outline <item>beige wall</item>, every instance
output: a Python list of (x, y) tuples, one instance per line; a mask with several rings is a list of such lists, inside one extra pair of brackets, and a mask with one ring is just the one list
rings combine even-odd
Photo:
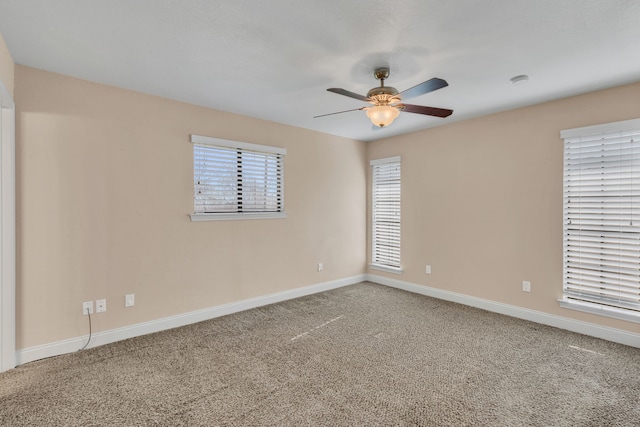
[[(640, 331), (639, 324), (610, 319), (560, 308), (556, 300), (562, 296), (562, 194), (563, 144), (559, 134), (561, 130), (640, 117), (640, 83), (620, 87), (455, 123), (419, 132), (369, 143), (367, 156), (372, 159), (402, 155), (402, 275), (386, 274), (371, 269), (370, 273), (575, 319), (636, 332)], [(524, 293), (521, 289), (522, 280), (531, 280), (532, 293)], [(426, 264), (432, 265), (432, 275), (425, 275)]]
[(0, 80), (7, 90), (13, 98), (14, 92), (14, 62), (10, 53), (1, 34), (0, 35)]
[[(559, 308), (557, 301), (562, 291), (562, 143), (558, 133), (563, 129), (640, 117), (640, 83), (447, 125), (368, 144), (110, 87), (21, 66), (15, 66), (15, 96), (17, 107), (18, 274), (17, 297), (17, 349), (85, 335), (88, 321), (81, 313), (81, 301), (108, 298), (108, 312), (94, 316), (94, 332), (103, 331), (275, 292), (365, 273), (368, 236), (366, 229), (368, 159), (399, 155), (403, 158), (403, 274), (399, 276), (376, 271), (370, 273), (638, 333), (638, 325)], [(285, 191), (287, 219), (190, 223), (188, 216), (192, 209), (192, 146), (188, 141), (191, 133), (287, 148), (285, 163)], [(136, 307), (124, 309), (124, 294), (136, 293)], [(521, 292), (521, 280), (532, 281), (532, 293)], [(424, 264), (432, 264), (433, 274), (424, 275)], [(324, 262), (324, 272), (316, 272), (316, 262)]]
[[(81, 315), (81, 301), (107, 298), (107, 313), (94, 315), (94, 333), (271, 293), (363, 274), (365, 265), (366, 199), (366, 147), (365, 143), (204, 108), (75, 79), (18, 65), (16, 69), (18, 225), (17, 349), (25, 348), (87, 334), (87, 318)], [(193, 181), (191, 133), (287, 148), (285, 160), (285, 200), (288, 219), (241, 221), (190, 222), (188, 215), (192, 211)], [(124, 295), (136, 293), (136, 306), (124, 309)], [(324, 272), (316, 272), (316, 262), (324, 262)]]

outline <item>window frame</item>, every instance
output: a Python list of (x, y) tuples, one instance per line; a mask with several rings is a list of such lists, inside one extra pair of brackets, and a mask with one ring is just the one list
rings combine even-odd
[(195, 157), (192, 157), (193, 172), (192, 176), (194, 180), (193, 186), (194, 190), (193, 199), (193, 206), (194, 212), (189, 215), (192, 222), (207, 221), (228, 220), (265, 219), (279, 219), (288, 217), (285, 211), (284, 188), (284, 157), (287, 153), (285, 148), (269, 146), (198, 135), (192, 134), (190, 140), (194, 147), (197, 145), (228, 150), (236, 150), (248, 153), (254, 152), (264, 155), (279, 155), (279, 165), (280, 169), (279, 178), (279, 186), (278, 196), (281, 207), (279, 211), (250, 212), (195, 212), (195, 188), (196, 184), (195, 179)]
[[(401, 274), (403, 270), (401, 262), (401, 233), (402, 213), (401, 204), (402, 182), (402, 177), (401, 156), (399, 156), (370, 160), (371, 172), (371, 245), (370, 249), (371, 260), (369, 267), (373, 269), (397, 274)], [(397, 264), (393, 265), (388, 262), (384, 262), (377, 254), (380, 252), (378, 246), (376, 219), (376, 206), (377, 198), (376, 194), (377, 174), (376, 168), (382, 165), (388, 165), (396, 163), (399, 169), (398, 172), (397, 195), (398, 211), (397, 231), (394, 230), (395, 236), (391, 237), (397, 239), (397, 252), (389, 257), (397, 257)]]
[[(640, 152), (640, 140), (636, 140), (636, 135), (640, 136), (640, 119), (629, 120), (560, 131), (564, 147), (563, 164), (563, 270), (562, 297), (558, 301), (561, 307), (618, 319), (640, 323), (640, 305), (635, 302), (622, 301), (616, 302), (614, 298), (605, 295), (604, 291), (616, 286), (601, 281), (611, 282), (610, 273), (603, 265), (610, 265), (612, 261), (611, 249), (604, 249), (614, 239), (622, 241), (629, 237), (634, 237), (625, 241), (632, 242), (640, 238), (640, 221), (634, 221), (634, 199), (640, 192), (633, 182), (618, 178), (620, 195), (613, 197), (612, 185), (606, 181), (623, 173), (604, 151), (615, 153), (621, 166), (624, 162), (632, 164), (627, 167), (630, 177), (640, 172), (640, 161), (635, 160)], [(569, 161), (575, 162), (576, 154), (569, 154), (570, 144), (581, 144), (578, 150), (596, 149), (600, 145), (600, 156), (587, 156), (587, 161), (599, 157), (600, 173), (589, 172), (585, 175), (582, 165), (576, 166), (568, 165)], [(576, 266), (582, 252), (580, 238), (582, 232), (586, 234), (600, 234), (599, 242), (587, 243), (587, 251), (601, 251), (599, 260), (601, 269), (594, 268), (596, 262), (591, 260), (596, 255), (589, 255), (587, 267)], [(629, 205), (628, 217), (620, 216), (630, 222), (623, 231), (623, 226), (605, 225), (613, 213), (624, 212), (623, 208), (616, 205), (622, 206)], [(590, 179), (589, 196), (578, 195), (574, 197), (574, 206), (570, 201), (570, 192), (580, 192), (576, 185), (572, 187), (571, 182), (580, 182), (583, 179)], [(636, 283), (630, 286), (622, 283), (630, 281), (621, 275), (618, 293), (628, 295), (623, 289), (631, 288), (631, 294), (635, 296), (635, 285), (640, 292), (640, 279), (636, 278)], [(593, 272), (600, 272), (600, 282), (589, 278), (580, 280), (587, 280), (584, 284), (569, 283), (568, 278), (571, 274), (573, 283), (575, 275), (595, 276)], [(604, 218), (595, 223), (577, 231), (570, 220), (597, 221), (598, 215)], [(604, 199), (597, 208), (583, 208), (591, 210), (582, 216), (582, 202), (586, 206), (593, 206), (595, 198)], [(609, 149), (624, 143), (629, 139), (629, 148), (616, 148), (615, 152)], [(601, 294), (606, 296), (599, 297), (593, 289), (598, 289), (597, 283), (603, 283)], [(626, 243), (619, 250), (638, 251)], [(633, 270), (640, 270), (640, 256), (633, 264)], [(622, 198), (622, 184), (629, 187), (628, 194)], [(594, 189), (594, 175), (598, 176), (596, 182), (598, 190)], [(604, 230), (604, 228), (619, 227), (617, 231)], [(580, 163), (584, 156), (579, 152), (577, 157)], [(615, 256), (613, 262), (624, 263)], [(590, 147), (585, 149), (582, 144), (588, 143)], [(572, 213), (577, 209), (581, 211), (577, 214)], [(575, 200), (580, 204), (575, 208)], [(618, 274), (622, 275), (620, 265)], [(580, 288), (584, 288), (582, 297)], [(592, 195), (597, 190), (598, 195)], [(621, 141), (612, 141), (616, 138)]]

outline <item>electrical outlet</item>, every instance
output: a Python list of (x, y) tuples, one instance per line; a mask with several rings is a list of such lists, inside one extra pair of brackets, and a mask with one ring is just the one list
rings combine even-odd
[(82, 314), (84, 315), (93, 314), (93, 302), (91, 301), (87, 301), (82, 303)]
[(106, 299), (99, 299), (101, 300), (96, 300), (96, 313), (105, 312), (106, 312), (107, 308), (107, 306)]
[(522, 284), (522, 290), (525, 292), (531, 292), (531, 283), (528, 281), (523, 281)]
[(317, 266), (317, 271), (319, 272), (323, 271), (323, 263), (318, 263)]
[(130, 307), (134, 306), (135, 302), (135, 294), (128, 294), (126, 295), (125, 296), (125, 307)]
[(432, 270), (431, 272), (431, 265), (426, 265), (425, 269), (425, 273), (427, 274), (431, 274)]

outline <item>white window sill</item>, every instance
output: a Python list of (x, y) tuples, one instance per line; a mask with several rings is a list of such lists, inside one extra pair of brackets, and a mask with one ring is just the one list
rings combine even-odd
[(560, 307), (589, 313), (613, 318), (633, 322), (640, 323), (640, 313), (630, 310), (626, 310), (613, 307), (603, 306), (598, 304), (578, 301), (567, 299), (558, 299)]
[(263, 213), (198, 213), (190, 214), (190, 218), (192, 222), (227, 220), (243, 220), (266, 219), (276, 219), (287, 218), (287, 212), (265, 212)]
[(391, 267), (377, 264), (369, 264), (369, 268), (376, 270), (388, 272), (396, 274), (402, 274), (403, 272), (404, 271), (400, 268)]

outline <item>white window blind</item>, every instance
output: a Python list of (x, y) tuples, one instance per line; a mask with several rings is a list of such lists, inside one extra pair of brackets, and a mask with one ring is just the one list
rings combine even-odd
[(597, 307), (604, 314), (609, 315), (613, 312), (640, 317), (640, 119), (586, 128), (563, 131), (564, 145), (564, 286), (564, 301)]
[(401, 232), (401, 168), (400, 157), (393, 157), (371, 161), (372, 171), (372, 267), (386, 269), (399, 272), (401, 267), (400, 256)]
[(283, 181), (283, 159), (286, 152), (284, 149), (192, 135), (194, 163), (194, 214), (240, 214), (280, 213), (284, 212)]

